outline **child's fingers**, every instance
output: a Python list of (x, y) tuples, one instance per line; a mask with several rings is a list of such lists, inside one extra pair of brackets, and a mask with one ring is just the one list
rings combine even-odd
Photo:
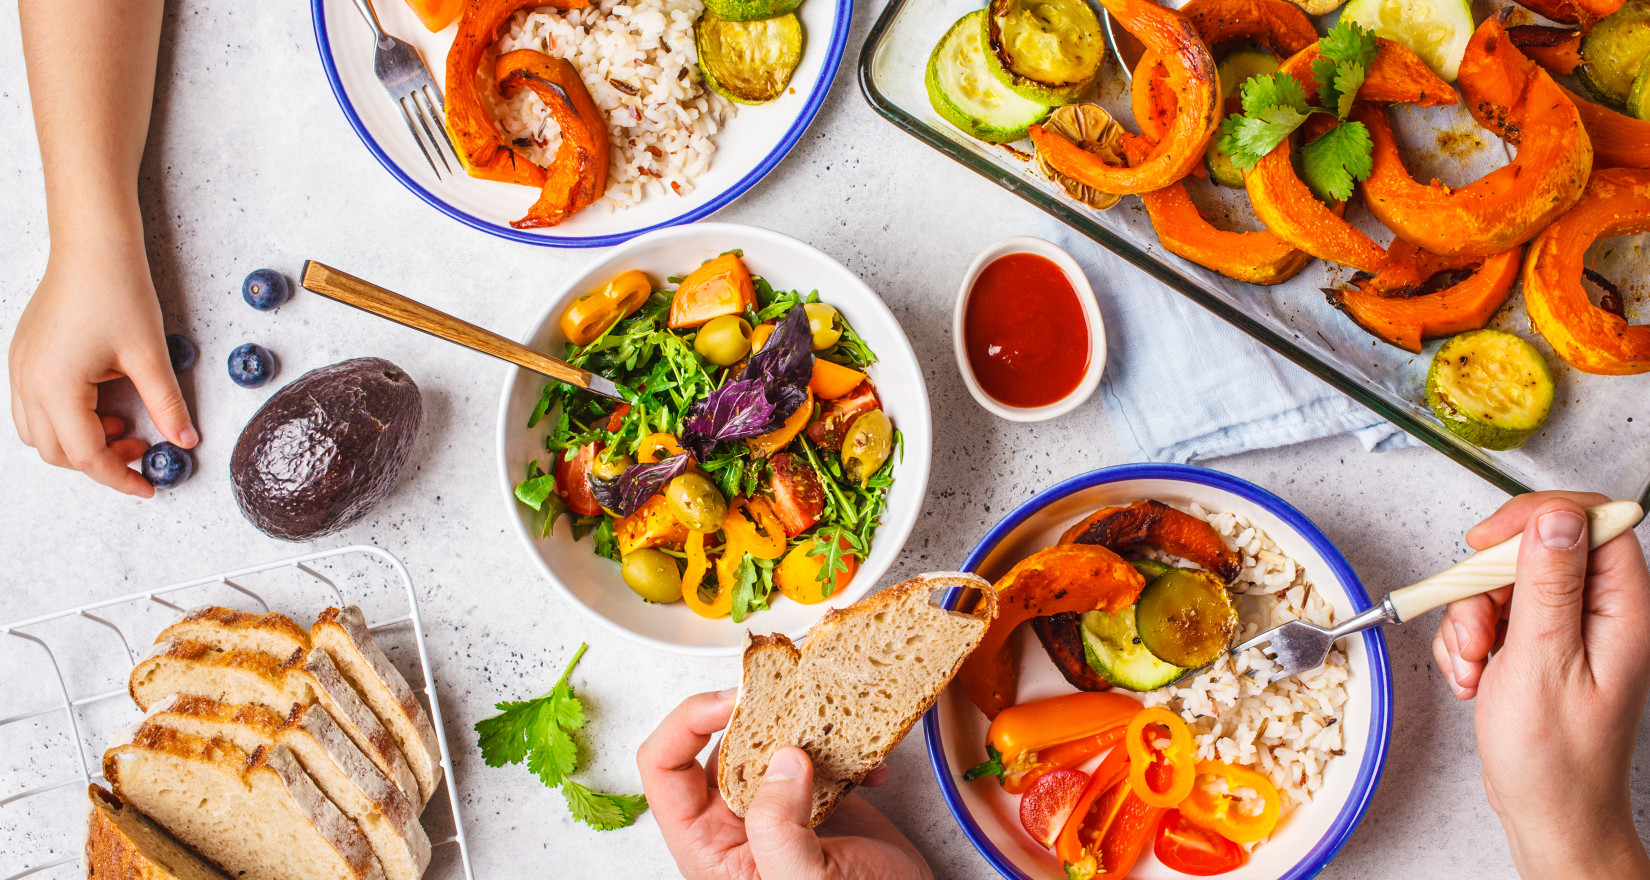
[(112, 441), (124, 436), (126, 429), (125, 422), (120, 417), (102, 414), (99, 418), (106, 440)]
[(199, 438), (191, 420), (188, 408), (162, 343), (147, 350), (122, 359), (121, 367), (133, 382), (155, 427), (169, 441), (183, 448), (194, 448)]
[(142, 457), (147, 449), (147, 443), (139, 438), (121, 438), (110, 443), (109, 448), (120, 460), (129, 465)]
[(138, 497), (152, 497), (154, 490), (140, 474), (128, 467), (118, 454), (108, 447), (103, 426), (95, 413), (88, 409), (83, 409), (71, 397), (58, 401), (48, 413), (70, 466), (109, 488)]

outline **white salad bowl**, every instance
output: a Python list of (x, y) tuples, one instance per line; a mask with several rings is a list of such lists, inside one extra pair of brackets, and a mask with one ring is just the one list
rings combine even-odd
[[(1021, 422), (1045, 421), (1067, 414), (1088, 400), (1096, 390), (1103, 375), (1107, 354), (1105, 325), (1091, 286), (1083, 269), (1066, 251), (1043, 239), (1029, 236), (1015, 236), (995, 242), (979, 254), (965, 274), (955, 302), (952, 324), (953, 348), (960, 372), (967, 388), (980, 406), (1000, 418)], [(965, 318), (973, 287), (985, 268), (1000, 258), (1016, 253), (1027, 253), (1046, 258), (1057, 265), (1066, 276), (1078, 297), (1086, 321), (1090, 345), (1090, 359), (1082, 381), (1068, 394), (1056, 402), (1039, 407), (1013, 407), (997, 401), (982, 388), (974, 374), (967, 352), (965, 333)]]
[(547, 424), (527, 428), (527, 420), (549, 379), (511, 367), (504, 386), (497, 430), (501, 498), (529, 555), (559, 593), (600, 624), (639, 643), (673, 653), (716, 656), (738, 654), (746, 631), (783, 633), (798, 639), (827, 611), (854, 602), (875, 587), (892, 564), (914, 526), (925, 495), (931, 459), (930, 407), (921, 369), (903, 330), (876, 293), (832, 257), (790, 236), (760, 228), (725, 223), (701, 223), (652, 232), (608, 252), (556, 292), (521, 341), (538, 350), (559, 354), (566, 339), (557, 327), (560, 315), (574, 299), (624, 270), (639, 269), (660, 285), (670, 276), (685, 275), (705, 260), (737, 248), (753, 273), (765, 278), (778, 290), (818, 291), (822, 300), (836, 307), (879, 358), (867, 371), (892, 422), (903, 437), (903, 454), (896, 457), (887, 508), (868, 555), (847, 587), (818, 605), (800, 605), (775, 594), (770, 607), (741, 621), (701, 618), (680, 602), (663, 605), (646, 603), (622, 582), (618, 564), (594, 554), (590, 541), (575, 542), (564, 518), (547, 538), (536, 536), (537, 513), (516, 501), (513, 492), (531, 460), (549, 464), (544, 442)]
[[(1181, 507), (1194, 502), (1209, 510), (1237, 512), (1262, 529), (1306, 571), (1314, 588), (1334, 606), (1337, 621), (1371, 607), (1370, 600), (1347, 561), (1316, 526), (1278, 497), (1241, 479), (1198, 467), (1148, 464), (1113, 467), (1082, 474), (1051, 487), (1015, 509), (983, 538), (962, 566), (994, 581), (1017, 561), (1056, 542), (1062, 531), (1098, 509), (1150, 498)], [(1341, 641), (1349, 662), (1348, 699), (1339, 722), (1344, 726), (1344, 752), (1329, 763), (1312, 802), (1292, 809), (1268, 840), (1256, 847), (1242, 867), (1220, 876), (1226, 880), (1304, 880), (1317, 874), (1341, 848), (1364, 813), (1379, 780), (1390, 736), (1392, 694), (1386, 647), (1378, 627)], [(1065, 880), (1058, 859), (1026, 835), (1018, 818), (1018, 796), (1005, 793), (991, 778), (965, 783), (961, 774), (983, 760), (988, 721), (955, 682), (923, 719), (932, 768), (946, 802), (974, 846), (1001, 875), (1012, 880)], [(1019, 703), (1072, 691), (1031, 633), (1022, 634)], [(1148, 880), (1188, 877), (1159, 863), (1149, 846), (1128, 876)]]

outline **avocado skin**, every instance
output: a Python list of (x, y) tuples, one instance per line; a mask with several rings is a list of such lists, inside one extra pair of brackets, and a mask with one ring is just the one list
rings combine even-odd
[(410, 376), (390, 361), (379, 358), (357, 358), (307, 372), (272, 395), (242, 430), (229, 466), (237, 504), (250, 522), (269, 536), (290, 541), (310, 541), (347, 527), (363, 517), (392, 491), (413, 447), (422, 415), (421, 394)]

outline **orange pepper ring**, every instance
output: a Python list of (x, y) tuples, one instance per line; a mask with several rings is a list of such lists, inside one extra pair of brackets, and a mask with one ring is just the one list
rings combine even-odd
[[(1274, 831), (1278, 821), (1281, 804), (1279, 792), (1269, 779), (1250, 768), (1214, 761), (1205, 760), (1197, 763), (1194, 777), (1217, 776), (1227, 781), (1228, 793), (1215, 793), (1202, 786), (1195, 786), (1179, 808), (1186, 818), (1201, 827), (1219, 834), (1236, 843), (1254, 843), (1267, 837)], [(1243, 788), (1254, 790), (1263, 800), (1263, 808), (1259, 814), (1250, 814), (1235, 808), (1240, 801), (1230, 793)]]
[[(1192, 792), (1196, 774), (1193, 743), (1189, 728), (1176, 714), (1162, 707), (1151, 707), (1143, 710), (1131, 720), (1125, 735), (1125, 744), (1130, 757), (1129, 782), (1141, 800), (1151, 806), (1169, 808), (1177, 806)], [(1163, 760), (1170, 773), (1171, 782), (1166, 790), (1155, 789), (1147, 780), (1147, 770), (1152, 764)], [(1169, 747), (1161, 750), (1148, 746), (1143, 736), (1152, 725), (1166, 728), (1170, 738)]]

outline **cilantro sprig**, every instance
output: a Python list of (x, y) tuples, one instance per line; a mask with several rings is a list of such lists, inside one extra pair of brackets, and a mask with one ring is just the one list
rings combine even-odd
[[(1286, 72), (1252, 77), (1241, 86), (1242, 113), (1230, 115), (1220, 125), (1217, 144), (1240, 170), (1249, 170), (1315, 114), (1325, 114), (1346, 121), (1378, 49), (1376, 35), (1353, 22), (1342, 20), (1318, 42), (1319, 57), (1312, 62), (1312, 76), (1317, 85), (1318, 106), (1311, 105), (1302, 82)], [(1368, 178), (1373, 166), (1371, 137), (1363, 123), (1344, 121), (1302, 148), (1303, 178), (1318, 197), (1341, 202), (1350, 197), (1355, 183)]]
[(570, 778), (578, 764), (578, 745), (572, 733), (584, 727), (586, 720), (583, 705), (571, 688), (569, 677), (589, 646), (582, 643), (554, 687), (543, 696), (533, 700), (500, 702), (495, 706), (502, 714), (478, 721), (475, 726), (482, 755), (488, 767), (523, 763), (549, 787), (559, 788), (573, 818), (601, 832), (631, 825), (648, 806), (643, 795), (614, 795), (595, 791)]

